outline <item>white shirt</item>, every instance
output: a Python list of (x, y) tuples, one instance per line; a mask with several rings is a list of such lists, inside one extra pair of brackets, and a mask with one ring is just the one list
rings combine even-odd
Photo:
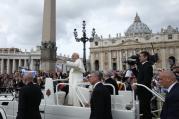
[(177, 82), (176, 80), (172, 85), (171, 84), (167, 90), (169, 94), (169, 92), (170, 92), (172, 88)]
[(127, 70), (126, 75), (125, 73), (125, 77), (132, 77), (133, 72), (131, 70)]

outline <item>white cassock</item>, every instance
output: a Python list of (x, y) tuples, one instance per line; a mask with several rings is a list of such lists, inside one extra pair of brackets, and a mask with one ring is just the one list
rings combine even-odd
[(82, 61), (80, 60), (82, 59), (78, 59), (74, 62), (67, 61), (67, 65), (71, 67), (71, 69), (69, 75), (69, 88), (68, 99), (68, 103), (69, 105), (80, 106), (80, 104), (77, 96), (76, 93), (75, 94), (77, 84), (82, 82), (83, 80), (83, 74), (85, 71), (85, 69)]

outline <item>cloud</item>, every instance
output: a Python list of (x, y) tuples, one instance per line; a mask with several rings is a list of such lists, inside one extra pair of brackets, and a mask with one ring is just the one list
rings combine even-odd
[[(74, 28), (77, 28), (79, 36), (79, 38), (82, 34), (82, 21), (86, 19), (86, 29), (88, 37), (90, 37), (92, 28), (94, 27), (98, 35), (102, 35), (107, 38), (110, 33), (114, 38), (116, 35), (116, 33), (120, 33), (124, 34), (127, 29), (133, 22), (136, 12), (138, 13), (143, 23), (147, 24), (153, 32), (159, 32), (162, 27), (166, 27), (170, 25), (177, 27), (179, 26), (179, 16), (177, 15), (179, 12), (179, 1), (175, 0), (166, 0), (168, 1), (160, 0), (152, 0), (148, 1), (144, 0), (87, 0), (89, 1), (81, 0), (56, 0), (56, 12), (57, 16), (56, 21), (56, 37), (58, 50), (58, 54), (63, 53), (61, 54), (71, 55), (73, 51), (80, 52), (81, 57), (83, 54), (83, 47), (82, 43), (76, 42), (74, 38), (73, 33)], [(0, 40), (3, 44), (0, 45), (0, 47), (15, 47), (23, 49), (30, 49), (36, 46), (41, 44), (42, 36), (42, 32), (43, 10), (44, 0), (1, 0), (0, 5), (1, 9), (0, 14)], [(89, 55), (89, 43), (87, 43), (87, 55)]]

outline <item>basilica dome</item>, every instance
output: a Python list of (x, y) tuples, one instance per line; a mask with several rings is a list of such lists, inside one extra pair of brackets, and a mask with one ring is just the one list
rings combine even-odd
[(139, 16), (138, 15), (137, 13), (134, 19), (134, 21), (132, 25), (130, 25), (125, 34), (127, 36), (138, 36), (147, 34), (151, 34), (152, 32), (146, 24), (142, 23)]

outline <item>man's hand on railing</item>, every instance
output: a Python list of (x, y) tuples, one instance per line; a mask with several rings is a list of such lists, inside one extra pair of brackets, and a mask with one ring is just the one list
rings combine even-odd
[(85, 107), (90, 107), (90, 104), (88, 103), (84, 103)]
[(135, 84), (137, 83), (133, 83), (131, 86), (134, 91), (135, 89), (136, 91), (137, 87)]

